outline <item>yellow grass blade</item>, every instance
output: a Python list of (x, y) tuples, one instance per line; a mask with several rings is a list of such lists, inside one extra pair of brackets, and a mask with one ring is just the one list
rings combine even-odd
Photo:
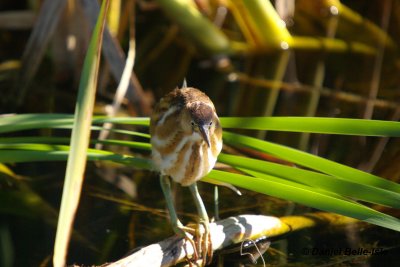
[(60, 210), (58, 221), (54, 251), (53, 264), (56, 267), (64, 267), (66, 264), (67, 251), (74, 220), (80, 197), (86, 163), (88, 144), (89, 146), (91, 123), (97, 83), (97, 78), (100, 58), (101, 46), (106, 14), (108, 9), (109, 1), (103, 1), (99, 16), (92, 36), (84, 63), (75, 112), (74, 122), (70, 146), (70, 152), (67, 163), (67, 167)]

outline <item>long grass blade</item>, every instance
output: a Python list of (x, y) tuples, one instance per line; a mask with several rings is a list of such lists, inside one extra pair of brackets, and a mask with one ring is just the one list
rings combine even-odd
[(20, 75), (19, 83), (17, 87), (17, 103), (21, 104), (25, 96), (28, 85), (37, 71), (50, 39), (54, 32), (59, 21), (62, 16), (62, 12), (68, 1), (66, 0), (48, 0), (43, 2), (41, 9), (34, 27), (23, 54)]
[(400, 208), (400, 194), (395, 192), (364, 184), (338, 178), (333, 176), (293, 167), (283, 165), (270, 162), (243, 157), (225, 154), (220, 154), (218, 161), (232, 166), (236, 168), (243, 168), (276, 177), (280, 177), (286, 180), (295, 182), (298, 186), (307, 185), (312, 187), (321, 189), (354, 199), (397, 208)]
[(382, 178), (342, 164), (301, 151), (281, 145), (242, 135), (232, 133), (225, 131), (224, 134), (224, 141), (232, 145), (249, 147), (275, 156), (318, 171), (346, 180), (375, 187), (378, 187), (382, 189), (400, 193), (400, 185), (394, 182)]
[(303, 132), (329, 134), (357, 135), (370, 136), (385, 136), (400, 137), (400, 122), (390, 121), (370, 120), (341, 118), (330, 118), (308, 117), (252, 117), (248, 118), (244, 117), (222, 117), (220, 119), (223, 128), (250, 129), (257, 130), (273, 130), (278, 131)]
[(87, 154), (87, 150), (89, 142), (93, 108), (97, 83), (97, 77), (100, 60), (101, 47), (103, 32), (109, 1), (105, 0), (102, 5), (98, 20), (91, 39), (82, 72), (75, 112), (74, 123), (71, 139), (71, 148), (67, 163), (67, 167), (59, 216), (58, 221), (54, 250), (53, 263), (54, 267), (64, 267), (66, 264), (66, 259), (69, 241), (71, 234), (74, 220), (80, 197), (81, 190), (86, 163)]
[(211, 178), (219, 181), (233, 184), (233, 185), (257, 192), (293, 201), (312, 207), (323, 210), (340, 214), (351, 217), (384, 227), (398, 231), (400, 231), (400, 220), (357, 203), (340, 198), (336, 198), (329, 194), (324, 194), (320, 192), (316, 192), (303, 188), (293, 187), (293, 186), (268, 179), (268, 175), (264, 175), (256, 177), (251, 177), (244, 175), (225, 172), (221, 171), (213, 170), (204, 180)]
[[(23, 149), (29, 147), (30, 144), (40, 144), (44, 145), (55, 144), (70, 144), (70, 138), (58, 137), (39, 137), (35, 136), (33, 137), (12, 137), (0, 138), (0, 149), (10, 149), (14, 148), (18, 146), (18, 149)], [(121, 140), (115, 140), (109, 139), (107, 140), (90, 140), (90, 144), (98, 144), (115, 145), (133, 148), (134, 149), (147, 150), (147, 151), (151, 150), (151, 145), (146, 142), (127, 141)]]
[[(36, 147), (32, 146), (18, 149), (14, 148), (5, 149), (1, 149), (0, 158), (0, 163), (8, 163), (31, 162), (63, 161), (67, 160), (69, 152), (69, 146), (59, 146)], [(140, 169), (151, 170), (153, 169), (151, 160), (147, 159), (139, 158), (127, 155), (123, 155), (101, 150), (92, 149), (88, 149), (88, 153), (87, 156), (88, 160), (97, 161), (108, 161), (125, 165)]]
[[(343, 118), (300, 117), (220, 117), (222, 128), (283, 131), (296, 132), (303, 132), (327, 134), (357, 135), (370, 136), (381, 136), (400, 137), (400, 122), (392, 121), (370, 120)], [(44, 128), (52, 128), (72, 125), (73, 116), (69, 114), (22, 114), (20, 115), (12, 115), (0, 118), (0, 133), (4, 133), (25, 130)], [(125, 124), (145, 126), (149, 126), (149, 118), (143, 117), (122, 117), (110, 118), (103, 116), (95, 116), (93, 119), (93, 124), (99, 124), (108, 122), (118, 124)]]

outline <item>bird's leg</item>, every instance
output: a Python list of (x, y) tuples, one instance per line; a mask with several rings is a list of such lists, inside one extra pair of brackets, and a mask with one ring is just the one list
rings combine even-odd
[(194, 183), (193, 184), (189, 186), (191, 192), (193, 196), (196, 206), (200, 220), (199, 219), (199, 224), (204, 226), (204, 234), (200, 232), (199, 243), (201, 250), (202, 259), (204, 264), (211, 262), (213, 253), (212, 245), (210, 236), (209, 217), (208, 217), (206, 209), (201, 197), (198, 191), (197, 185), (198, 184)]
[(192, 245), (194, 251), (193, 255), (193, 259), (196, 261), (198, 259), (198, 255), (197, 250), (195, 243), (192, 238), (188, 233), (190, 233), (194, 234), (194, 232), (192, 228), (186, 227), (182, 224), (178, 218), (175, 210), (172, 196), (171, 191), (171, 187), (170, 180), (169, 176), (164, 175), (160, 175), (160, 182), (163, 193), (166, 201), (167, 207), (169, 213), (172, 226), (173, 230), (177, 235), (182, 237)]

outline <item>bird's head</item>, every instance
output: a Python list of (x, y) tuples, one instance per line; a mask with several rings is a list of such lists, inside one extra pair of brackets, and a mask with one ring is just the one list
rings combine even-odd
[(210, 140), (210, 136), (213, 134), (215, 127), (218, 118), (213, 107), (213, 106), (207, 104), (202, 102), (194, 102), (189, 106), (188, 110), (191, 130), (198, 133), (207, 144), (209, 148), (211, 145)]

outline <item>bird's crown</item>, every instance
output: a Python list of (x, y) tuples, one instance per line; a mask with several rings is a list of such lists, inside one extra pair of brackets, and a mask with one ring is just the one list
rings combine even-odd
[(213, 108), (209, 105), (202, 102), (194, 102), (189, 106), (189, 110), (192, 120), (198, 125), (204, 125), (209, 124), (212, 122), (214, 114)]

